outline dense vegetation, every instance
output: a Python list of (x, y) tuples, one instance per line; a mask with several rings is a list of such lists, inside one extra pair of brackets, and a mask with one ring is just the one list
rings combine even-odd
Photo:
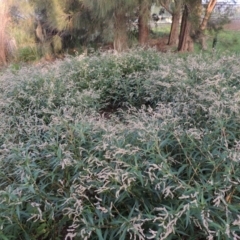
[(69, 58), (49, 66), (29, 67), (17, 70), (10, 67), (1, 73), (0, 86), (0, 239), (92, 239), (224, 239), (239, 239), (240, 229), (239, 201), (240, 197), (240, 82), (239, 55), (220, 56), (216, 55), (180, 55), (163, 54), (139, 49), (119, 55), (97, 54), (87, 57)]
[[(239, 18), (239, 8), (234, 0), (219, 2), (215, 0), (204, 1), (198, 0), (120, 0), (116, 1), (108, 0), (27, 0), (1, 0), (0, 5), (0, 67), (5, 66), (11, 63), (28, 62), (34, 62), (45, 59), (50, 61), (59, 58), (63, 58), (68, 54), (80, 53), (87, 52), (91, 49), (111, 49), (117, 52), (121, 52), (136, 47), (155, 47), (160, 51), (194, 52), (194, 47), (198, 46), (202, 51), (212, 50), (218, 40), (219, 33), (222, 28), (230, 19)], [(229, 46), (234, 45), (234, 50), (239, 50), (238, 36), (226, 40), (224, 50), (229, 49)], [(157, 30), (159, 27), (161, 31), (164, 29), (164, 22), (168, 22), (168, 26), (167, 38), (162, 39)]]

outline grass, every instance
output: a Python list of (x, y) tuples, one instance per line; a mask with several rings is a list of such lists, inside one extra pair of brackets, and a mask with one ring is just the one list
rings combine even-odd
[(169, 35), (171, 27), (171, 24), (165, 23), (167, 24), (160, 24), (154, 25), (154, 23), (151, 27), (151, 28), (153, 32), (153, 36), (154, 38), (159, 37), (165, 37)]
[[(221, 30), (217, 35), (217, 42), (215, 47), (215, 51), (216, 51), (219, 53), (224, 54), (225, 52), (234, 53), (239, 53), (240, 51), (240, 40), (239, 42), (240, 35), (240, 31)], [(211, 51), (212, 53), (213, 40), (215, 36), (215, 34), (209, 33), (207, 35), (207, 48), (206, 52), (210, 53)], [(195, 46), (195, 52), (199, 53), (201, 50), (200, 51), (200, 47), (197, 43)]]
[[(239, 53), (240, 51), (240, 31), (224, 30), (222, 30), (218, 33), (217, 38), (217, 43), (215, 49), (218, 53), (223, 53), (227, 51), (233, 53)], [(168, 36), (170, 32), (170, 29), (171, 25), (169, 24), (160, 24), (162, 25), (152, 26), (153, 36), (152, 34), (153, 38), (164, 37)], [(207, 36), (207, 51), (208, 53), (212, 52), (212, 49), (213, 39), (216, 35), (213, 33), (208, 33)], [(196, 53), (200, 53), (200, 46), (197, 44), (195, 44), (195, 51)]]
[[(10, 68), (1, 73), (0, 84), (0, 171), (0, 239), (107, 239), (238, 239), (240, 234), (239, 211), (240, 190), (239, 186), (240, 132), (239, 127), (240, 113), (240, 86), (239, 55), (198, 54), (186, 55), (161, 54), (151, 50), (138, 49), (121, 55), (95, 54), (84, 58), (80, 57), (68, 58), (51, 66), (35, 67)], [(108, 108), (113, 110), (109, 116)]]
[(219, 39), (219, 43), (217, 46), (218, 49), (223, 52), (223, 51), (236, 52), (240, 53), (240, 31), (229, 31), (225, 30), (225, 31), (220, 32), (218, 38)]

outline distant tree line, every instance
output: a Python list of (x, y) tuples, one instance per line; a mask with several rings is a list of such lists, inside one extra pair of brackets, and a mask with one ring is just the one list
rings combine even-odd
[(113, 49), (119, 52), (128, 49), (131, 45), (133, 22), (137, 22), (135, 37), (137, 36), (139, 46), (148, 47), (150, 36), (150, 28), (149, 23), (151, 16), (150, 9), (153, 4), (159, 4), (169, 12), (172, 16), (172, 23), (168, 41), (168, 45), (174, 46), (180, 51), (192, 51), (194, 41), (200, 42), (203, 48), (206, 48), (205, 37), (205, 32), (212, 12), (216, 4), (217, 0), (208, 0), (204, 7), (201, 0), (96, 0), (10, 0), (4, 0), (0, 2), (1, 6), (0, 17), (1, 21), (0, 36), (0, 63), (4, 64), (14, 58), (13, 52), (19, 49), (18, 54), (24, 59), (36, 53), (43, 56), (53, 56), (74, 49), (83, 49), (90, 45), (94, 45), (98, 47), (105, 44), (109, 44)]

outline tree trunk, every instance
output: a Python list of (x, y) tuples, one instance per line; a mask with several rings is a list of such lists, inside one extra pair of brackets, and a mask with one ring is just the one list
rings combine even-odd
[(46, 37), (46, 35), (42, 26), (41, 22), (38, 20), (37, 27), (35, 31), (37, 39), (42, 43), (45, 41)]
[(210, 0), (207, 6), (207, 7), (204, 17), (200, 26), (200, 30), (203, 31), (206, 29), (207, 24), (209, 20), (213, 10), (217, 2), (217, 0)]
[(178, 43), (179, 33), (179, 24), (181, 16), (181, 12), (182, 2), (181, 0), (175, 0), (175, 5), (174, 9), (172, 13), (172, 21), (171, 28), (168, 41), (168, 45), (175, 45), (175, 47)]
[(148, 23), (149, 17), (149, 3), (144, 0), (140, 2), (140, 8), (138, 21), (139, 39), (139, 44), (142, 46), (146, 46), (148, 44), (149, 34), (149, 27)]
[(178, 51), (182, 52), (187, 51), (192, 51), (193, 49), (193, 40), (190, 35), (191, 31), (191, 25), (192, 25), (190, 21), (189, 20), (189, 10), (187, 5), (185, 5), (182, 17), (181, 27), (180, 34), (179, 38)]
[(174, 12), (172, 16), (172, 21), (170, 33), (168, 41), (168, 45), (177, 45), (178, 41), (179, 33), (179, 23), (181, 15), (181, 13), (179, 12)]
[(7, 63), (7, 53), (6, 44), (7, 39), (6, 28), (8, 20), (7, 12), (7, 8), (6, 3), (3, 2), (2, 4), (0, 1), (0, 20), (1, 24), (0, 31), (0, 65), (6, 65)]
[(207, 25), (213, 10), (216, 4), (217, 0), (210, 0), (208, 4), (205, 12), (204, 17), (199, 27), (198, 33), (198, 37), (202, 50), (207, 50), (207, 46), (205, 32)]
[(200, 0), (185, 0), (185, 5), (182, 19), (180, 35), (178, 49), (180, 51), (193, 51), (194, 49), (194, 42), (197, 38), (200, 22), (202, 10), (202, 1)]
[(128, 47), (128, 39), (126, 22), (126, 18), (125, 13), (120, 11), (115, 11), (114, 26), (114, 50), (118, 51), (116, 52), (121, 52), (127, 49)]

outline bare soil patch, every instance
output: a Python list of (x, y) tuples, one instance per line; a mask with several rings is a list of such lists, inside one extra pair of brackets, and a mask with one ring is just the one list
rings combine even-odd
[(228, 25), (227, 23), (224, 27), (225, 30), (240, 31), (240, 19), (236, 19), (238, 20), (232, 20)]
[(163, 52), (167, 52), (172, 50), (172, 47), (168, 45), (167, 44), (168, 40), (168, 36), (164, 37), (162, 37), (155, 39), (150, 39), (148, 44), (149, 44), (150, 47), (154, 47), (159, 51)]

